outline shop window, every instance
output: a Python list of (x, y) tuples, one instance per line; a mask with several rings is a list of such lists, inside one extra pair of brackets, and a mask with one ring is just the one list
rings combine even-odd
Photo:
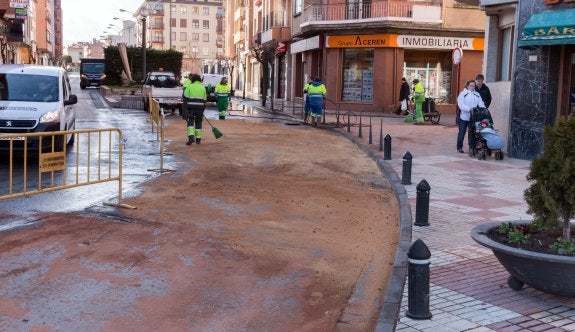
[(452, 80), (451, 63), (451, 52), (422, 52), (416, 51), (414, 52), (406, 52), (403, 73), (403, 77), (405, 77), (412, 88), (412, 81), (417, 78), (421, 82), (425, 89), (426, 96), (446, 101), (451, 99), (451, 84)]
[(343, 49), (343, 68), (342, 97), (342, 101), (359, 102), (372, 102), (373, 98), (373, 67), (374, 49)]
[(501, 29), (500, 28), (499, 34), (498, 53), (497, 80), (500, 81), (509, 81), (511, 76), (511, 67), (513, 52), (513, 31), (514, 27), (513, 26)]

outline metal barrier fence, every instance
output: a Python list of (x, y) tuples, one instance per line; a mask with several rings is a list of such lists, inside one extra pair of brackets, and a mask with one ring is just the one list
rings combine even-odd
[[(102, 129), (86, 129), (37, 133), (26, 133), (0, 134), (0, 141), (2, 149), (9, 156), (7, 167), (2, 162), (0, 173), (8, 172), (7, 185), (0, 186), (0, 201), (12, 198), (113, 181), (118, 181), (118, 196), (117, 203), (104, 201), (104, 205), (115, 206), (127, 208), (136, 208), (122, 203), (122, 182), (123, 134), (119, 128), (104, 128)], [(71, 141), (76, 143), (70, 150), (66, 144), (68, 136), (72, 134)]]
[(163, 123), (164, 115), (163, 111), (160, 107), (159, 103), (156, 99), (152, 98), (152, 93), (147, 93), (150, 117), (150, 121), (152, 124), (152, 134), (154, 131), (154, 126), (156, 127), (156, 131), (157, 137), (156, 141), (160, 141), (160, 153), (159, 151), (160, 159), (160, 169), (148, 169), (148, 171), (161, 172), (159, 173), (169, 172), (172, 170), (164, 168), (163, 156), (167, 154), (164, 151), (164, 121)]

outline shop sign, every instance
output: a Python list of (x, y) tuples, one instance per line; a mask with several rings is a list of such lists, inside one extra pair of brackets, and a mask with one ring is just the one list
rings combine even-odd
[(15, 8), (15, 18), (18, 19), (26, 19), (27, 17), (27, 10), (22, 8)]
[(553, 5), (561, 3), (575, 3), (575, 0), (544, 0), (544, 4), (547, 5)]
[(309, 50), (315, 49), (319, 49), (320, 47), (320, 38), (319, 36), (315, 36), (310, 38), (298, 41), (290, 44), (290, 53), (293, 54), (300, 53)]
[(287, 47), (285, 43), (283, 42), (278, 42), (275, 50), (276, 54), (285, 53), (287, 49)]
[(451, 37), (429, 36), (407, 35), (397, 35), (397, 47), (403, 48), (432, 49), (450, 49), (459, 48), (463, 50), (484, 50), (484, 38), (465, 38)]
[(392, 47), (390, 44), (390, 37), (393, 35), (387, 34), (380, 34), (376, 35), (346, 35), (330, 36), (326, 36), (326, 47), (331, 48), (371, 48)]
[(11, 7), (9, 8), (28, 8), (29, 2), (29, 0), (10, 0), (9, 6)]
[(470, 38), (448, 37), (410, 35), (382, 34), (376, 35), (348, 35), (326, 36), (326, 47), (331, 48), (371, 48), (394, 47), (412, 49), (447, 49), (452, 50), (457, 47), (463, 50), (484, 50), (484, 38)]

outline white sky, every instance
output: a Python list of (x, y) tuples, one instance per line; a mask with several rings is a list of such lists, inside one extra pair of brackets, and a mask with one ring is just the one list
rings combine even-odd
[[(120, 8), (134, 12), (145, 0), (61, 0), (63, 15), (63, 41), (64, 47), (75, 42), (91, 42), (93, 38), (99, 39), (103, 35), (109, 24), (113, 24), (120, 27), (122, 26), (121, 20), (114, 20), (113, 17), (118, 17), (122, 19), (134, 20), (131, 14), (119, 11)], [(110, 33), (115, 34), (118, 29), (110, 29)]]

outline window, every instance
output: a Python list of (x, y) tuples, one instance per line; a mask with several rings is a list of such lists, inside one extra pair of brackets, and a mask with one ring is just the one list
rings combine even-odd
[(192, 33), (192, 41), (197, 42), (199, 41), (199, 33)]
[(192, 28), (197, 28), (195, 29), (199, 28), (199, 20), (192, 20)]
[(176, 22), (178, 21), (174, 18), (170, 19), (170, 26), (172, 27), (176, 27)]
[(294, 0), (294, 15), (297, 15), (301, 14), (302, 10), (302, 4), (303, 0)]
[(202, 10), (204, 16), (209, 16), (210, 12), (210, 8), (208, 7), (203, 7)]
[(195, 15), (199, 15), (199, 7), (195, 6), (193, 7), (192, 8), (192, 14)]
[(210, 20), (203, 20), (203, 29), (209, 29), (210, 26), (209, 21)]
[(180, 41), (187, 41), (187, 33), (185, 32), (180, 32)]
[(185, 54), (186, 54), (187, 49), (185, 45), (183, 45), (182, 47), (181, 45), (180, 52), (181, 52)]
[(202, 54), (206, 56), (209, 55), (209, 48), (205, 47), (202, 49)]
[(498, 56), (497, 74), (496, 79), (499, 81), (509, 81), (511, 77), (511, 64), (513, 53), (513, 38), (513, 34), (514, 26), (499, 29)]
[(197, 56), (198, 52), (198, 48), (195, 46), (193, 47), (192, 48), (192, 54), (194, 57)]
[(209, 33), (203, 33), (202, 36), (202, 41), (205, 42), (209, 42)]
[(170, 8), (170, 14), (172, 15), (176, 15), (177, 13), (177, 6), (175, 5), (171, 5)]
[(171, 32), (170, 34), (172, 42), (173, 41), (177, 40), (176, 39), (176, 32)]
[(181, 6), (180, 9), (180, 14), (185, 15), (187, 14), (187, 7), (185, 6)]
[(183, 28), (187, 28), (187, 19), (180, 19), (180, 27)]
[(372, 102), (373, 98), (373, 67), (374, 49), (357, 49), (343, 49), (343, 62), (342, 101), (367, 102)]

